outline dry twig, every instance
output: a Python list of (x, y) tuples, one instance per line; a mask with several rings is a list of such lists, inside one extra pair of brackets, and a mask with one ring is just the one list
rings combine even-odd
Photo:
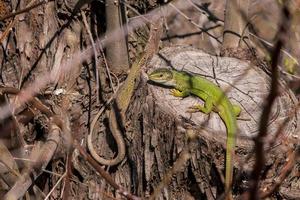
[(50, 129), (47, 140), (43, 146), (39, 148), (37, 148), (35, 152), (39, 155), (38, 156), (34, 158), (33, 157), (34, 161), (30, 163), (28, 167), (22, 174), (15, 183), (13, 187), (9, 190), (4, 197), (5, 200), (10, 200), (17, 199), (21, 198), (32, 184), (35, 179), (37, 179), (46, 167), (52, 158), (58, 146), (61, 142), (61, 132), (60, 128), (56, 125), (51, 123), (50, 128)]
[(280, 28), (278, 32), (278, 40), (275, 46), (272, 54), (271, 65), (271, 69), (272, 77), (270, 93), (269, 94), (265, 101), (263, 112), (262, 112), (258, 136), (254, 139), (255, 145), (255, 153), (256, 159), (253, 171), (251, 175), (252, 182), (251, 187), (249, 193), (249, 198), (254, 200), (258, 198), (259, 183), (260, 177), (261, 172), (265, 164), (264, 141), (265, 136), (266, 138), (268, 128), (268, 124), (271, 112), (272, 106), (277, 96), (278, 90), (278, 62), (281, 48), (285, 43), (285, 39), (289, 26), (290, 18), (289, 11), (285, 5), (282, 10), (283, 10), (282, 22)]
[(88, 161), (89, 165), (90, 163), (94, 169), (110, 184), (117, 192), (123, 196), (124, 196), (131, 200), (140, 200), (140, 198), (134, 195), (127, 191), (115, 182), (111, 176), (89, 155), (85, 152), (83, 148), (79, 145), (77, 141), (74, 141), (74, 146), (79, 152), (84, 159)]

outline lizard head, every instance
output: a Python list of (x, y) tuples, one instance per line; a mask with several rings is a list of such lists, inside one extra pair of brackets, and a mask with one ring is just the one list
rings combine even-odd
[(174, 87), (176, 84), (173, 78), (174, 75), (171, 69), (164, 68), (160, 68), (155, 70), (149, 74), (148, 73), (149, 80), (150, 80), (155, 83), (161, 84), (161, 85)]

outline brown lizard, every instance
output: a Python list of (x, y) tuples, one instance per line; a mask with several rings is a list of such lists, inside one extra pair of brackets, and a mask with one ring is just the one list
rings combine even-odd
[[(112, 159), (105, 159), (99, 156), (96, 152), (92, 144), (92, 138), (94, 125), (101, 114), (103, 112), (104, 108), (100, 110), (94, 119), (91, 124), (91, 130), (88, 136), (88, 148), (91, 153), (92, 157), (101, 164), (111, 166), (116, 165), (124, 159), (126, 152), (124, 139), (118, 123), (117, 117), (118, 113), (121, 119), (121, 124), (125, 125), (125, 112), (126, 112), (133, 94), (136, 79), (140, 73), (141, 67), (145, 65), (150, 58), (158, 51), (160, 38), (162, 33), (162, 20), (158, 20), (158, 21), (152, 24), (150, 29), (149, 38), (144, 52), (141, 57), (134, 62), (126, 79), (120, 89), (116, 93), (115, 103), (112, 109), (109, 113), (109, 127), (117, 145), (118, 153), (116, 157)], [(107, 103), (108, 105), (114, 98), (115, 94)]]

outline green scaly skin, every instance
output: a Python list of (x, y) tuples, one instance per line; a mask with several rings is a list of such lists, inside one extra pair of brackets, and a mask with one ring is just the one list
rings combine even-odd
[(185, 97), (190, 95), (194, 95), (200, 98), (205, 102), (204, 106), (198, 105), (191, 107), (190, 112), (200, 111), (204, 113), (208, 114), (212, 111), (217, 112), (225, 124), (227, 129), (226, 159), (225, 190), (227, 193), (227, 198), (230, 199), (232, 195), (231, 194), (231, 188), (233, 172), (233, 160), (235, 144), (235, 137), (237, 130), (237, 123), (236, 116), (238, 116), (240, 112), (240, 107), (232, 104), (221, 89), (217, 85), (210, 81), (206, 79), (196, 75), (192, 75), (188, 73), (182, 71), (178, 71), (171, 69), (163, 68), (159, 68), (154, 71), (148, 75), (150, 80), (155, 83), (161, 85), (165, 86), (172, 87), (171, 94), (177, 97)]

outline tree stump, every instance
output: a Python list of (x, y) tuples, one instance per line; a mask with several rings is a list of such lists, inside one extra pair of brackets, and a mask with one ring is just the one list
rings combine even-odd
[[(152, 193), (154, 189), (177, 159), (179, 154), (187, 143), (186, 136), (186, 131), (191, 128), (197, 132), (197, 147), (184, 170), (173, 177), (171, 183), (167, 184), (161, 192), (159, 199), (209, 199), (220, 196), (224, 191), (223, 186), (225, 169), (224, 164), (226, 148), (226, 127), (216, 112), (207, 115), (200, 112), (194, 113), (186, 113), (187, 108), (198, 103), (203, 103), (199, 98), (191, 96), (183, 99), (175, 97), (169, 94), (169, 89), (153, 85), (147, 83), (147, 75), (143, 73), (140, 80), (127, 116), (131, 121), (127, 135), (131, 143), (128, 153), (129, 158), (132, 162), (136, 173), (133, 183), (137, 194), (146, 196)], [(270, 88), (270, 77), (265, 71), (249, 62), (227, 57), (218, 57), (207, 54), (202, 51), (189, 47), (176, 46), (165, 48), (156, 55), (145, 69), (148, 72), (160, 67), (171, 67), (204, 76), (220, 86), (233, 103), (241, 106), (242, 111), (238, 119), (238, 130), (234, 161), (234, 194), (241, 194), (249, 184), (248, 180), (255, 160), (253, 152), (254, 145), (253, 138), (257, 135), (259, 123), (265, 100)], [(284, 84), (280, 82), (280, 93), (273, 106), (269, 123), (267, 136), (265, 140), (266, 167), (261, 184), (264, 188), (272, 184), (283, 166), (299, 135), (299, 113), (294, 111), (298, 102), (293, 94)], [(299, 191), (299, 182), (291, 186), (291, 182), (295, 182), (290, 175), (282, 185), (279, 191), (281, 195), (288, 195), (292, 196)]]

